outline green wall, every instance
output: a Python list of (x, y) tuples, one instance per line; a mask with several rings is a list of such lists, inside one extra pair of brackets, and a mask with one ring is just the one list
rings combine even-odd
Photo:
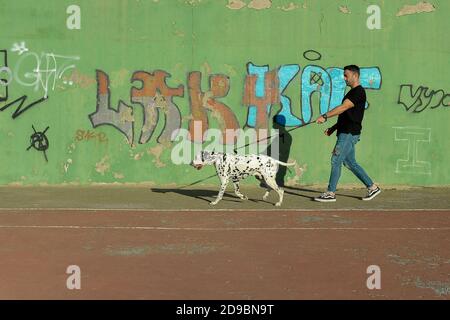
[[(187, 184), (212, 174), (212, 167), (198, 172), (187, 165), (173, 165), (171, 157), (176, 141), (167, 140), (169, 129), (178, 128), (187, 129), (192, 119), (204, 119), (209, 128), (252, 127), (249, 97), (260, 98), (260, 93), (245, 88), (249, 81), (249, 66), (264, 67), (275, 73), (279, 86), (281, 71), (291, 66), (295, 75), (282, 93), (257, 77), (265, 95), (271, 90), (277, 94), (268, 95), (270, 119), (281, 110), (280, 95), (290, 99), (290, 111), (296, 119), (304, 119), (309, 106), (301, 101), (312, 93), (301, 82), (311, 78), (303, 73), (308, 66), (317, 66), (316, 70), (355, 64), (379, 73), (380, 86), (366, 89), (370, 105), (365, 114), (361, 141), (357, 146), (357, 158), (376, 182), (386, 185), (448, 185), (450, 160), (448, 118), (450, 101), (449, 72), (450, 44), (448, 40), (450, 1), (434, 0), (423, 3), (411, 0), (335, 1), (291, 0), (256, 1), (194, 0), (146, 0), (134, 1), (104, 0), (77, 1), (29, 0), (12, 1), (0, 0), (0, 128), (1, 166), (0, 185), (123, 183), (151, 183), (156, 185)], [(300, 165), (286, 175), (291, 183), (307, 184), (327, 183), (331, 152), (336, 138), (322, 134), (327, 125), (314, 124), (291, 131), (292, 139), (290, 157)], [(320, 96), (337, 93), (327, 86), (328, 72), (324, 71), (319, 93), (312, 94), (311, 121), (320, 113)], [(380, 7), (381, 29), (369, 29), (368, 22), (377, 21), (376, 12), (366, 10), (371, 4)], [(341, 184), (359, 183), (355, 177), (344, 169)], [(97, 107), (105, 109), (98, 116), (103, 123), (95, 126), (91, 116), (96, 113)], [(45, 133), (49, 145), (38, 135), (31, 141), (34, 130)], [(218, 81), (212, 91), (208, 80), (213, 74)], [(200, 89), (195, 84), (196, 71), (201, 73)], [(108, 88), (106, 78), (109, 82), (109, 107), (115, 110), (106, 110)], [(148, 79), (144, 82), (131, 80), (139, 75)], [(72, 5), (79, 6), (79, 15), (72, 9)], [(124, 112), (117, 111), (120, 100)], [(167, 90), (160, 89), (165, 80)], [(418, 5), (409, 10), (405, 5)]]

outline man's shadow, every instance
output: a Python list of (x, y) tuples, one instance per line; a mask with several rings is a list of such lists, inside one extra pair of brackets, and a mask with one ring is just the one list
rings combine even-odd
[[(286, 118), (282, 115), (275, 115), (272, 119), (272, 125), (273, 129), (278, 130), (278, 134), (272, 139), (266, 150), (267, 155), (273, 158), (283, 162), (288, 162), (291, 147), (292, 143), (292, 136), (286, 128)], [(288, 167), (280, 165), (275, 179), (279, 187), (285, 187), (285, 177), (288, 171)], [(263, 187), (267, 187), (265, 183), (261, 181), (260, 185)]]

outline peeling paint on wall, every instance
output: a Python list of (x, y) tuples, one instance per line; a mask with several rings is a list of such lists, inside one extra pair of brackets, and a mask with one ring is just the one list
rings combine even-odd
[[(295, 176), (286, 180), (286, 186), (294, 186), (300, 184), (300, 179), (306, 170), (307, 168), (307, 164), (305, 164), (302, 166), (295, 164), (294, 168), (295, 174)], [(294, 161), (293, 159), (289, 159), (289, 162), (293, 162)]]
[(178, 29), (175, 21), (174, 23), (173, 21), (172, 25), (175, 30), (173, 32), (174, 35), (179, 37), (183, 37), (185, 36), (185, 32), (182, 32), (184, 31)]
[(81, 73), (76, 69), (74, 69), (74, 70), (69, 77), (63, 76), (63, 81), (71, 81), (75, 84), (79, 85), (79, 87), (84, 88), (86, 88), (90, 86), (95, 84), (96, 82), (95, 78), (91, 77), (88, 76)]
[(136, 161), (141, 159), (144, 154), (144, 152), (140, 152), (140, 153), (135, 154), (133, 158), (135, 161), (136, 159)]
[(350, 14), (351, 12), (347, 6), (339, 6), (339, 11), (345, 14)]
[(192, 6), (196, 6), (198, 5), (203, 1), (201, 0), (186, 0), (185, 3)]
[(237, 10), (241, 9), (246, 6), (246, 3), (240, 0), (228, 0), (228, 3), (226, 7), (233, 10)]
[(96, 168), (95, 170), (101, 174), (102, 175), (103, 175), (110, 169), (110, 165), (108, 162), (109, 158), (108, 156), (104, 156), (101, 161), (97, 163), (96, 164)]
[(160, 168), (165, 166), (167, 165), (162, 162), (161, 162), (160, 158), (164, 149), (163, 145), (161, 144), (160, 144), (156, 146), (147, 150), (148, 155), (152, 155), (156, 158), (151, 162), (155, 163), (156, 167)]
[(125, 177), (122, 173), (114, 172), (113, 175), (115, 179), (123, 179)]
[(212, 73), (212, 69), (210, 65), (209, 66), (208, 62), (205, 61), (202, 66), (201, 69), (202, 67), (202, 71), (208, 75), (210, 75)]
[(265, 9), (269, 9), (272, 5), (272, 1), (270, 0), (253, 0), (248, 4), (248, 8), (253, 9), (260, 10)]
[[(239, 0), (228, 0), (228, 5), (227, 3), (226, 7), (233, 10), (239, 10), (246, 7), (246, 6), (251, 9), (261, 10), (263, 9), (267, 9), (271, 8), (272, 4), (272, 0), (251, 0), (248, 4), (248, 6), (245, 1)], [(276, 7), (284, 11), (290, 11), (299, 8), (299, 5), (297, 5), (292, 2), (289, 2), (291, 3), (282, 6)], [(304, 3), (303, 7), (306, 8), (306, 6)]]
[(286, 5), (279, 7), (278, 8), (284, 11), (291, 11), (299, 8), (299, 5), (297, 5), (292, 2), (291, 2), (287, 5)]
[(228, 64), (223, 65), (225, 66), (227, 73), (228, 74), (231, 76), (235, 76), (237, 75), (237, 71), (233, 68), (234, 67)]
[(426, 2), (422, 1), (415, 5), (404, 5), (399, 11), (396, 15), (396, 16), (400, 16), (414, 14), (426, 12), (430, 12), (435, 11), (435, 8), (433, 4)]

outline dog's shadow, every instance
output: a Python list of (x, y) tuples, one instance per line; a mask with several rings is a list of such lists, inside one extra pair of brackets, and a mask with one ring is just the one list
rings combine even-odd
[[(193, 198), (199, 199), (205, 201), (209, 203), (217, 197), (218, 191), (209, 190), (205, 189), (182, 189), (170, 188), (166, 189), (162, 188), (151, 188), (151, 192), (162, 193), (174, 193)], [(239, 202), (243, 201), (236, 196), (225, 191), (222, 201), (235, 202)], [(205, 197), (210, 197), (208, 198)]]

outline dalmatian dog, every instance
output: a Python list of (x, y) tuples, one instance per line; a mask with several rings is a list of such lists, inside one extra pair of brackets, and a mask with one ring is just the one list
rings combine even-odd
[(278, 186), (275, 179), (279, 165), (288, 166), (292, 166), (296, 163), (285, 163), (265, 155), (237, 155), (226, 153), (218, 153), (206, 151), (199, 152), (190, 164), (198, 170), (205, 165), (214, 165), (221, 183), (219, 194), (216, 199), (209, 204), (216, 205), (222, 198), (230, 179), (233, 182), (235, 194), (242, 200), (249, 199), (241, 193), (239, 187), (239, 181), (249, 176), (254, 176), (259, 180), (264, 180), (268, 187), (262, 199), (266, 200), (271, 190), (275, 190), (279, 196), (279, 201), (274, 205), (281, 206), (283, 199), (284, 190)]

